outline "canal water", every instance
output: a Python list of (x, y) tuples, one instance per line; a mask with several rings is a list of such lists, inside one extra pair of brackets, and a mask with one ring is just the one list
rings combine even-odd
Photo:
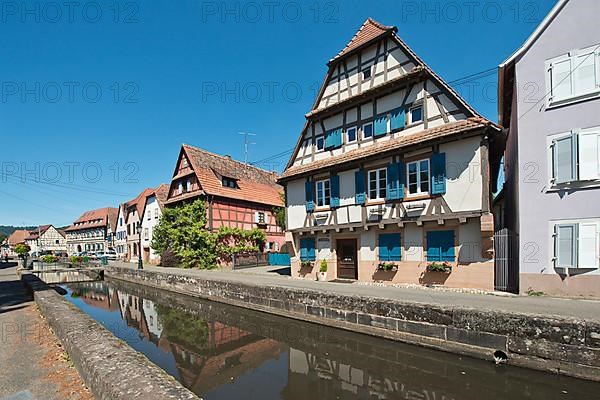
[(203, 399), (286, 399), (380, 399), (443, 400), (600, 399), (600, 384), (502, 365), (497, 366), (492, 363), (280, 317), (219, 303), (210, 302), (119, 281), (64, 284), (67, 299), (175, 378)]

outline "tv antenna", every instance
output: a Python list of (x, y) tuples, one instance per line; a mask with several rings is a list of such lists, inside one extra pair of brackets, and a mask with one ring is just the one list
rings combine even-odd
[(257, 144), (254, 142), (249, 142), (249, 136), (256, 136), (256, 134), (247, 132), (237, 132), (241, 135), (244, 135), (244, 153), (245, 151), (244, 163), (248, 164), (248, 161), (249, 145)]

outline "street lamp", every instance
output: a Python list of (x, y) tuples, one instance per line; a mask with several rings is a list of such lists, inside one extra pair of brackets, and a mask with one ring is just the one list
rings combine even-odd
[(141, 254), (142, 254), (141, 244), (141, 240), (142, 226), (141, 221), (137, 223), (138, 243), (138, 268), (139, 270), (143, 269), (143, 263)]

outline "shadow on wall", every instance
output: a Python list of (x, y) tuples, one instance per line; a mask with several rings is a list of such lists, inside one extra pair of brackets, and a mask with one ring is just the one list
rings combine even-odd
[(419, 279), (419, 283), (423, 285), (444, 285), (451, 274), (448, 272), (444, 272), (428, 271), (426, 268), (420, 275)]

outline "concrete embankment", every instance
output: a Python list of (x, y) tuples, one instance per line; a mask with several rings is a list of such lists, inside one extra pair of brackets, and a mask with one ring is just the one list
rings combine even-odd
[(451, 352), (491, 360), (505, 360), (509, 364), (591, 380), (600, 381), (600, 322), (577, 318), (568, 318), (469, 308), (457, 306), (404, 302), (400, 300), (357, 296), (310, 289), (261, 285), (259, 276), (253, 284), (212, 279), (205, 274), (200, 277), (182, 273), (139, 270), (123, 267), (111, 266), (105, 271), (108, 277), (279, 315)]
[(23, 274), (22, 279), (33, 291), (35, 301), (41, 312), (65, 349), (88, 387), (97, 399), (124, 400), (138, 399), (151, 400), (178, 399), (198, 399), (198, 397), (157, 366), (152, 363), (143, 355), (135, 351), (62, 297), (32, 274)]

